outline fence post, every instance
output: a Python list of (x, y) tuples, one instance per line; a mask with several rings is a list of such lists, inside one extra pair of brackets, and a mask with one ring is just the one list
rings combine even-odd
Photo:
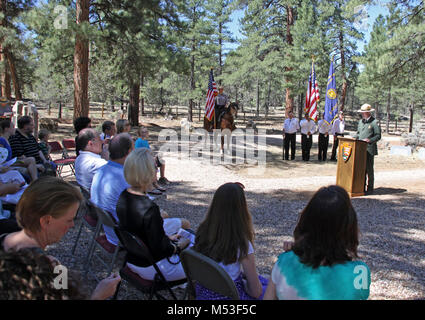
[(178, 106), (176, 106), (176, 120), (178, 117)]
[(102, 115), (101, 116), (103, 120), (104, 117), (104, 103), (102, 103)]
[(50, 117), (51, 113), (51, 102), (49, 102), (48, 107), (48, 114)]

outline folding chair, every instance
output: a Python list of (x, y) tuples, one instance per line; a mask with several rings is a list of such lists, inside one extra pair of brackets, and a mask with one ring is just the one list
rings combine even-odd
[[(116, 261), (118, 253), (121, 248), (120, 244), (116, 245), (110, 243), (107, 239), (106, 235), (101, 233), (103, 225), (113, 228), (117, 227), (117, 223), (113, 217), (110, 213), (105, 211), (94, 205), (93, 205), (99, 219), (93, 236), (89, 247), (89, 251), (86, 259), (85, 274), (86, 275), (90, 269), (90, 264), (93, 258), (97, 258), (102, 265), (107, 268), (107, 275), (112, 274), (111, 273)], [(111, 255), (111, 259), (109, 263), (105, 262), (101, 255), (96, 254), (96, 248), (100, 248), (105, 254)], [(97, 279), (95, 275), (93, 276)]]
[(64, 158), (71, 159), (76, 159), (76, 156), (70, 156), (69, 153), (71, 151), (75, 152), (76, 148), (75, 140), (73, 139), (64, 139), (62, 140), (63, 152)]
[[(143, 293), (149, 295), (148, 299), (151, 301), (154, 295), (159, 300), (165, 300), (167, 299), (158, 292), (167, 290), (174, 300), (177, 300), (176, 296), (172, 289), (172, 287), (186, 283), (187, 279), (183, 279), (175, 281), (167, 281), (154, 260), (148, 247), (139, 238), (128, 232), (116, 226), (114, 230), (120, 241), (127, 253), (123, 266), (120, 271), (121, 278), (129, 283)], [(144, 279), (130, 269), (127, 265), (127, 257), (128, 253), (145, 260), (147, 259), (155, 269), (156, 274), (153, 280)], [(119, 283), (114, 298), (116, 299), (120, 287)]]
[(188, 285), (187, 290), (192, 296), (196, 298), (196, 294), (194, 284), (196, 282), (208, 289), (224, 296), (228, 297), (233, 300), (239, 300), (239, 294), (235, 284), (225, 270), (214, 260), (200, 253), (195, 251), (191, 248), (182, 251), (180, 256), (183, 267), (188, 280)]
[(89, 230), (94, 231), (95, 231), (99, 223), (100, 223), (97, 214), (96, 210), (94, 208), (94, 204), (88, 199), (84, 199), (84, 203), (82, 204), (81, 204), (76, 217), (78, 217), (82, 215), (81, 219), (81, 223), (72, 249), (71, 253), (74, 254), (78, 243), (80, 238), (81, 233), (84, 226), (86, 226)]
[(62, 155), (62, 159), (53, 160), (53, 161), (57, 167), (56, 172), (58, 176), (62, 178), (61, 173), (62, 175), (63, 168), (64, 166), (69, 165), (70, 168), (73, 175), (74, 174), (75, 175), (74, 165), (75, 159), (67, 158), (65, 158), (64, 151), (62, 147), (58, 141), (50, 141), (49, 144), (51, 147), (51, 153), (61, 153)]

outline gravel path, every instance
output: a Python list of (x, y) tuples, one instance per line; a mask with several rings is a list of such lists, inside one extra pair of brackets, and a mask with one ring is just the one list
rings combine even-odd
[[(425, 194), (424, 189), (425, 169), (376, 172), (377, 191), (371, 196), (354, 198), (352, 202), (358, 214), (361, 234), (359, 252), (361, 259), (367, 263), (372, 273), (372, 279), (370, 299), (425, 299)], [(257, 267), (260, 273), (269, 274), (274, 263), (281, 252), (283, 241), (290, 239), (297, 220), (298, 213), (304, 208), (311, 196), (319, 187), (335, 183), (335, 176), (318, 176), (307, 178), (296, 177), (261, 179), (240, 174), (230, 166), (212, 166), (207, 163), (170, 156), (166, 158), (167, 162), (166, 175), (172, 183), (165, 195), (157, 198), (158, 205), (174, 217), (183, 217), (190, 220), (195, 231), (204, 216), (215, 191), (222, 183), (239, 181), (244, 184), (249, 207), (253, 217), (256, 238), (255, 242)], [(64, 264), (81, 271), (91, 234), (83, 230), (75, 256), (70, 253), (78, 228), (78, 223), (60, 243), (49, 248), (52, 254), (60, 259)], [(122, 288), (120, 298), (131, 299), (139, 299), (143, 297), (136, 291), (124, 284)], [(99, 278), (105, 276), (104, 268), (97, 264), (93, 267)], [(96, 281), (90, 275), (86, 283), (93, 288)]]

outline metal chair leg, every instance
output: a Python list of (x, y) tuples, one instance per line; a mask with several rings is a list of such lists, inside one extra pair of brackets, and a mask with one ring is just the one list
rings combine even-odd
[(73, 247), (71, 253), (74, 255), (76, 248), (77, 245), (82, 231), (83, 225), (84, 224), (82, 220), (80, 226), (78, 233)]
[(110, 275), (114, 266), (114, 265), (116, 261), (119, 250), (119, 245), (117, 245), (114, 253), (112, 259), (111, 264), (108, 270), (108, 273), (106, 274)]
[(100, 232), (101, 227), (102, 225), (100, 219), (99, 219), (97, 223), (95, 231), (89, 247), (89, 251), (87, 256), (86, 259), (86, 264), (84, 268), (84, 275), (87, 275), (88, 269), (89, 269), (90, 261), (93, 255), (95, 248), (95, 242)]

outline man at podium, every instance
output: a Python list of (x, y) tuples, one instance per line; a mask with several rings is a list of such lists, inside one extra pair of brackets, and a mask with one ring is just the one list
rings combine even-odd
[(362, 118), (359, 122), (357, 132), (354, 136), (354, 138), (368, 142), (367, 150), (366, 165), (367, 186), (366, 193), (372, 195), (374, 187), (374, 156), (378, 154), (377, 149), (377, 143), (381, 138), (381, 130), (375, 118), (370, 114), (375, 110), (368, 104), (363, 104), (358, 112), (361, 112)]

